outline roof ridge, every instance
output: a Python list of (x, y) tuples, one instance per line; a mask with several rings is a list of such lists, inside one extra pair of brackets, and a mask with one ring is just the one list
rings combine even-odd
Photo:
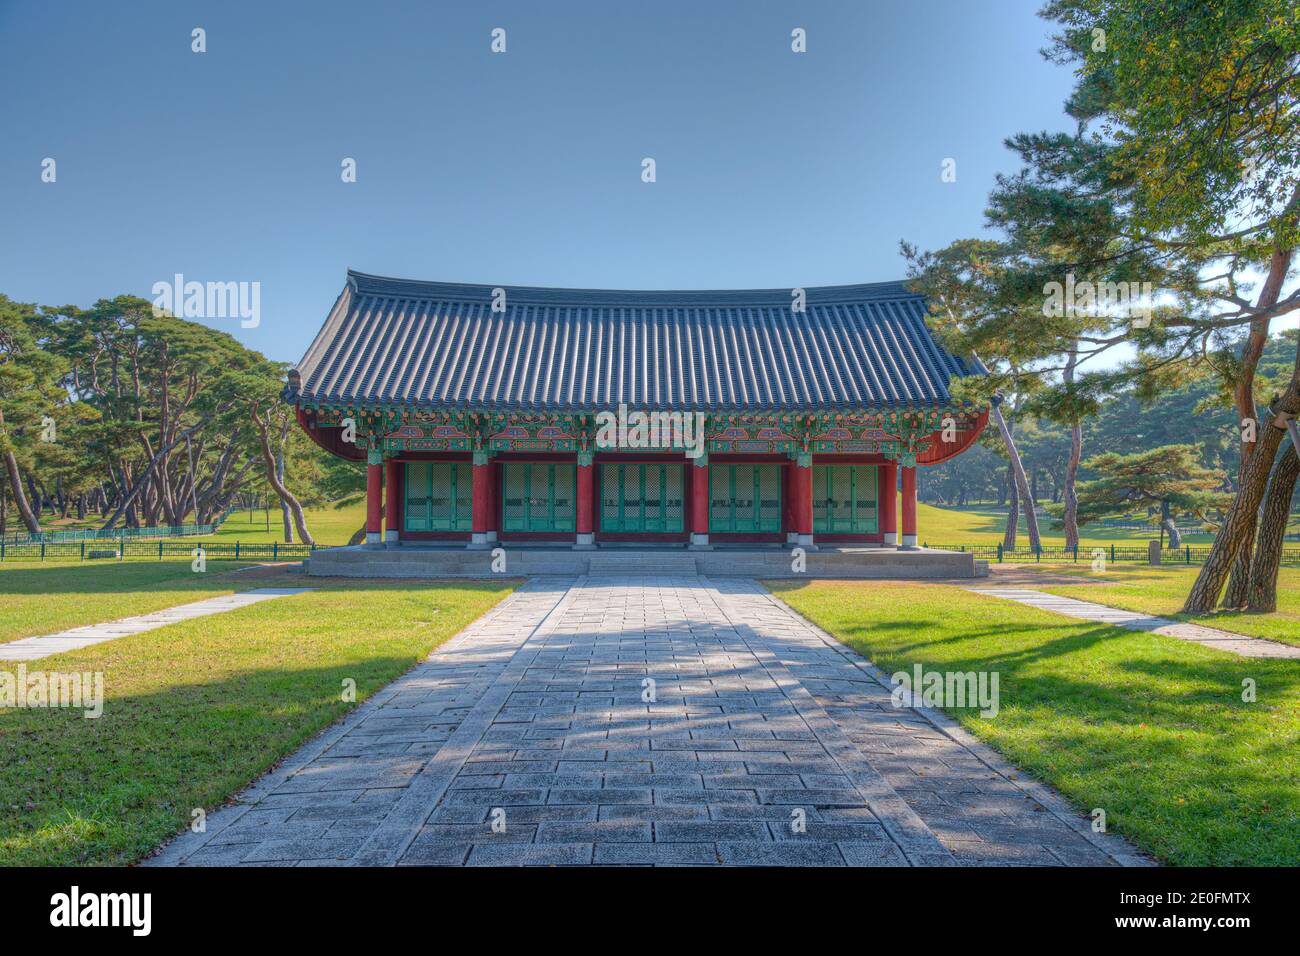
[(348, 284), (357, 294), (469, 301), (491, 301), (496, 289), (504, 289), (508, 300), (531, 304), (566, 305), (634, 305), (638, 306), (777, 305), (789, 308), (794, 289), (803, 288), (807, 302), (820, 304), (889, 299), (922, 299), (922, 295), (907, 288), (906, 280), (826, 286), (784, 287), (757, 289), (608, 289), (531, 286), (504, 284), (497, 285), (410, 279), (375, 275), (348, 269)]

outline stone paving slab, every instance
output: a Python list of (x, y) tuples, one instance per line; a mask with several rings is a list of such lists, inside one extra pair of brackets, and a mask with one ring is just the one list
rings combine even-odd
[(792, 612), (753, 581), (669, 575), (532, 579), (480, 620), (237, 797), (233, 805), (208, 814), (205, 834), (183, 833), (145, 865), (837, 865), (1122, 864), (1142, 861), (1118, 838), (1087, 834), (1088, 823), (1042, 785), (1020, 783), (986, 746), (946, 731), (919, 710), (894, 710), (887, 686), (867, 663)]
[(163, 627), (177, 622), (237, 609), (275, 598), (307, 592), (313, 588), (260, 588), (234, 594), (211, 598), (101, 624), (83, 626), (48, 635), (25, 638), (0, 645), (0, 660), (17, 661), (31, 661)]
[(1109, 624), (1132, 630), (1148, 631), (1250, 658), (1281, 658), (1300, 659), (1300, 647), (1262, 638), (1250, 637), (1192, 623), (1178, 621), (1056, 595), (1034, 589), (975, 587), (967, 590), (1020, 603), (1075, 618)]

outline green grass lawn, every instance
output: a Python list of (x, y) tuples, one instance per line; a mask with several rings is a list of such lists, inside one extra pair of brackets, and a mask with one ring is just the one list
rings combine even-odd
[[(268, 511), (233, 511), (214, 535), (195, 536), (192, 540), (259, 543), (284, 542), (283, 527), (279, 508), (275, 507)], [(363, 499), (341, 507), (327, 506), (304, 509), (310, 531), (319, 544), (329, 546), (343, 545), (365, 521), (365, 504)], [(47, 514), (42, 516), (41, 527), (48, 531), (73, 530), (102, 527), (103, 519), (95, 514), (92, 520), (63, 519), (52, 518)], [(9, 524), (10, 533), (26, 531), (11, 512)]]
[[(923, 542), (934, 544), (996, 544), (1003, 540), (1007, 511), (988, 504), (958, 508), (944, 508), (918, 503), (918, 534)], [(359, 500), (341, 508), (326, 506), (305, 509), (309, 529), (321, 545), (342, 545), (364, 523), (365, 503)], [(237, 511), (232, 513), (216, 534), (204, 539), (231, 542), (237, 540), (251, 543), (283, 541), (283, 529), (278, 507), (268, 511)], [(1084, 527), (1081, 547), (1120, 544), (1144, 546), (1146, 540), (1159, 537), (1158, 530), (1136, 531)], [(1040, 523), (1044, 545), (1064, 546), (1064, 535), (1045, 520)], [(98, 527), (101, 522), (51, 521), (47, 516), (42, 523), (49, 530), (86, 526)], [(1186, 544), (1203, 545), (1212, 542), (1212, 535), (1197, 534), (1184, 537)], [(1023, 513), (1019, 522), (1021, 546), (1027, 546), (1027, 529)]]
[(202, 574), (191, 570), (191, 561), (128, 560), (93, 564), (24, 561), (0, 563), (0, 643), (145, 613), (185, 603), (262, 586), (255, 576), (235, 571), (249, 566), (247, 562), (213, 561)]
[[(166, 627), (28, 664), (27, 670), (103, 672), (105, 708), (99, 719), (86, 719), (80, 709), (0, 709), (0, 865), (117, 865), (137, 860), (191, 821), (192, 808), (214, 808), (355, 705), (341, 702), (342, 680), (353, 678), (360, 701), (394, 679), (509, 593), (516, 582), (398, 582), (318, 580), (282, 572), (259, 578), (258, 585), (308, 583), (319, 590)], [(80, 583), (54, 568), (48, 589), (53, 600), (92, 593), (99, 599), (110, 592), (108, 576), (121, 568), (82, 567)], [(4, 661), (0, 667), (14, 673), (18, 665)]]
[(1197, 575), (1198, 567), (1161, 567), (1108, 564), (1105, 573), (1090, 572), (1088, 565), (1043, 567), (1044, 572), (1075, 574), (1088, 582), (1077, 585), (1046, 583), (1039, 587), (1043, 591), (1135, 611), (1194, 622), (1241, 634), (1272, 639), (1300, 646), (1300, 568), (1284, 567), (1280, 569), (1278, 585), (1278, 612), (1259, 614), (1236, 611), (1220, 611), (1206, 615), (1183, 615), (1180, 610)]
[[(1003, 540), (1007, 519), (1007, 511), (991, 505), (975, 505), (962, 508), (942, 508), (918, 502), (918, 536), (921, 542), (933, 545), (954, 544), (982, 544), (995, 545)], [(1113, 544), (1145, 546), (1146, 541), (1159, 538), (1159, 530), (1153, 527), (1148, 531), (1118, 529), (1092, 525), (1081, 528), (1080, 548)], [(1053, 528), (1051, 520), (1040, 518), (1039, 526), (1043, 545), (1061, 547), (1065, 544), (1064, 532)], [(1204, 545), (1212, 542), (1214, 536), (1207, 534), (1189, 534), (1182, 537), (1186, 545)], [(1022, 512), (1018, 523), (1020, 548), (1028, 548), (1028, 533), (1026, 519)]]
[[(365, 502), (359, 501), (341, 508), (330, 506), (304, 509), (308, 527), (314, 539), (322, 546), (337, 546), (346, 544), (349, 539), (365, 522)], [(284, 542), (282, 517), (278, 508), (269, 511), (269, 529), (266, 511), (233, 511), (215, 534), (201, 539), (232, 543), (236, 541), (254, 543)]]
[[(1245, 659), (1175, 639), (1074, 620), (948, 586), (884, 582), (773, 582), (768, 586), (795, 609), (891, 673), (917, 663), (939, 670), (999, 672), (1001, 710), (989, 720), (970, 710), (952, 713), (971, 731), (1027, 771), (1059, 789), (1083, 812), (1104, 807), (1109, 826), (1164, 862), (1182, 865), (1295, 865), (1300, 859), (1300, 667), (1296, 662)], [(1257, 682), (1258, 702), (1242, 702), (1242, 680)]]
[[(1007, 512), (990, 504), (974, 505), (963, 508), (944, 508), (918, 503), (918, 534), (922, 543), (933, 545), (995, 545), (1003, 540)], [(216, 534), (193, 539), (223, 542), (269, 543), (283, 541), (283, 528), (278, 507), (268, 511), (237, 511), (232, 513)], [(307, 524), (318, 544), (325, 546), (342, 546), (365, 521), (365, 503), (359, 500), (343, 507), (325, 506), (306, 509)], [(1146, 541), (1159, 537), (1159, 530), (1139, 531), (1112, 529), (1093, 526), (1082, 529), (1081, 548), (1115, 545), (1145, 547)], [(1064, 535), (1045, 520), (1040, 523), (1044, 546), (1064, 546)], [(98, 527), (101, 522), (52, 521), (47, 518), (42, 523), (49, 530), (86, 526)], [(1211, 543), (1214, 537), (1205, 534), (1184, 535), (1185, 544), (1199, 546)], [(1021, 547), (1028, 547), (1027, 529), (1023, 513), (1019, 521)], [(1300, 531), (1300, 518), (1295, 528)]]

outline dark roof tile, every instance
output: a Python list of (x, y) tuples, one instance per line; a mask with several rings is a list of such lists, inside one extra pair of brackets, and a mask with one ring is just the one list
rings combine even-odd
[(762, 409), (816, 410), (948, 403), (951, 379), (986, 372), (977, 361), (964, 361), (943, 350), (925, 326), (925, 300), (897, 282), (806, 289), (807, 311), (791, 312), (791, 290), (627, 291), (506, 287), (506, 311), (492, 313), (493, 286), (386, 279), (349, 271), (347, 285), (298, 367), (298, 400), (326, 404), (400, 404), (445, 408), (599, 410), (624, 402), (636, 408), (719, 410)]

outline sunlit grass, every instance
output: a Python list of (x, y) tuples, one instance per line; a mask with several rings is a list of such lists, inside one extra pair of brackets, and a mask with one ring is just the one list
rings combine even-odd
[[(28, 670), (103, 672), (106, 701), (102, 717), (87, 720), (79, 709), (0, 709), (0, 865), (124, 864), (138, 859), (190, 821), (193, 808), (214, 808), (355, 705), (342, 702), (342, 680), (355, 679), (358, 702), (383, 687), (504, 597), (514, 581), (436, 583), (311, 580), (285, 574), (274, 584), (307, 584), (319, 590), (177, 624), (27, 664)], [(4, 662), (0, 668), (16, 674), (17, 664)], [(52, 574), (49, 591), (59, 596)]]
[(100, 623), (261, 586), (253, 576), (234, 572), (248, 562), (210, 561), (204, 573), (193, 572), (190, 561), (127, 560), (89, 564), (57, 562), (6, 562), (0, 565), (0, 643), (31, 636), (54, 633), (68, 628)]
[(1155, 567), (1147, 565), (1132, 566), (1111, 564), (1101, 573), (1093, 572), (1085, 565), (1077, 569), (1057, 567), (1049, 569), (1055, 573), (1065, 572), (1079, 575), (1084, 582), (1077, 585), (1045, 583), (1037, 587), (1046, 592), (1154, 615), (1192, 621), (1232, 632), (1300, 645), (1300, 568), (1284, 567), (1280, 569), (1278, 584), (1278, 610), (1272, 613), (1260, 614), (1237, 611), (1219, 611), (1203, 615), (1183, 615), (1181, 609), (1197, 575), (1198, 567)]
[[(1003, 541), (1007, 520), (1007, 510), (990, 505), (975, 505), (964, 508), (942, 508), (918, 502), (918, 535), (922, 542), (934, 545), (957, 544), (974, 544), (995, 545)], [(1098, 525), (1088, 525), (1081, 529), (1080, 548), (1106, 545), (1146, 547), (1146, 541), (1160, 538), (1159, 529), (1153, 526), (1148, 529), (1136, 530), (1109, 528)], [(1054, 528), (1050, 519), (1040, 517), (1039, 525), (1043, 546), (1064, 547), (1064, 531)], [(1022, 511), (1018, 524), (1018, 547), (1029, 548), (1026, 517)], [(1214, 536), (1207, 534), (1190, 534), (1183, 537), (1184, 544), (1197, 546), (1211, 543)]]
[[(1003, 540), (1007, 510), (990, 505), (974, 505), (964, 508), (945, 508), (918, 503), (918, 532), (922, 542), (932, 544), (995, 545)], [(267, 543), (284, 540), (282, 519), (278, 505), (267, 510), (233, 511), (215, 535), (205, 538), (227, 542)], [(308, 525), (317, 543), (333, 546), (342, 545), (364, 524), (365, 500), (356, 500), (344, 507), (324, 506), (305, 509)], [(1114, 544), (1144, 547), (1147, 540), (1160, 537), (1158, 529), (1126, 530), (1090, 526), (1083, 529), (1082, 547)], [(1039, 521), (1043, 544), (1051, 546), (1064, 546), (1064, 536), (1061, 531), (1053, 529), (1048, 519)], [(47, 518), (42, 523), (50, 530), (85, 526), (97, 528), (100, 522), (52, 521)], [(1184, 536), (1186, 544), (1203, 545), (1212, 542), (1212, 536), (1203, 533)], [(1025, 517), (1022, 512), (1019, 523), (1021, 547), (1027, 547), (1028, 535)]]
[[(1297, 662), (1245, 659), (1176, 639), (1075, 620), (949, 586), (884, 582), (773, 582), (768, 586), (795, 609), (891, 673), (917, 664), (945, 671), (997, 671), (1000, 682), (1000, 711), (986, 720), (973, 711), (952, 711), (957, 720), (1027, 771), (1059, 789), (1083, 812), (1105, 808), (1109, 827), (1161, 859), (1181, 865), (1295, 865), (1300, 859), (1300, 667)], [(1242, 701), (1244, 679), (1257, 684), (1257, 703)]]

